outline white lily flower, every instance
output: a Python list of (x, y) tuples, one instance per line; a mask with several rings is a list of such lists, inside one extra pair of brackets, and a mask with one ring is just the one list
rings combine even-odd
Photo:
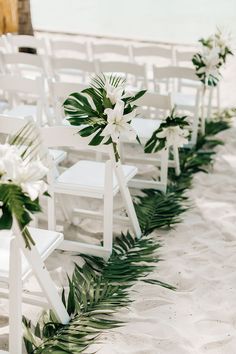
[(187, 129), (183, 129), (178, 126), (171, 126), (169, 127), (163, 128), (163, 130), (156, 135), (159, 138), (166, 138), (166, 147), (174, 146), (178, 147), (182, 147), (183, 145), (188, 143), (188, 139), (187, 138), (189, 134), (189, 132)]
[(15, 178), (14, 183), (20, 185), (24, 193), (28, 194), (31, 200), (33, 201), (39, 197), (41, 195), (47, 190), (47, 184), (42, 180), (48, 171), (48, 168), (45, 167), (39, 159), (38, 161), (34, 161), (24, 166), (20, 166), (17, 177)]
[(107, 116), (107, 121), (108, 123), (103, 131), (102, 135), (106, 137), (111, 137), (112, 141), (116, 143), (118, 142), (121, 134), (124, 134), (130, 140), (135, 140), (137, 135), (135, 131), (131, 125), (130, 122), (135, 116), (136, 114), (135, 110), (128, 114), (124, 115), (124, 102), (122, 101), (118, 101), (115, 106), (114, 109), (107, 108), (104, 112)]
[(120, 102), (123, 97), (124, 97), (123, 95), (124, 89), (124, 85), (119, 85), (116, 87), (114, 86), (110, 83), (108, 78), (107, 77), (105, 83), (104, 88), (106, 91), (106, 97), (109, 98), (112, 104), (116, 104), (119, 100)]
[(211, 49), (205, 47), (204, 50), (204, 52), (202, 56), (202, 59), (205, 65), (205, 67), (202, 67), (196, 71), (200, 74), (205, 74), (206, 78), (205, 80), (206, 84), (211, 75), (212, 76), (218, 79), (220, 76), (220, 74), (218, 66), (220, 63), (219, 52), (220, 54), (220, 49), (219, 47), (215, 47)]
[(20, 155), (20, 151), (14, 146), (6, 144), (0, 146), (0, 180), (4, 183), (13, 183), (21, 187), (23, 192), (29, 196), (32, 201), (38, 198), (39, 195), (43, 193), (47, 190), (47, 184), (41, 179), (44, 177), (48, 170), (40, 161), (27, 162), (22, 159)]
[(218, 29), (217, 33), (215, 35), (215, 39), (214, 37), (215, 43), (215, 45), (219, 47), (220, 49), (221, 54), (224, 54), (226, 47), (229, 48), (231, 47), (231, 40), (232, 42), (231, 34), (226, 32), (227, 31)]
[(3, 181), (13, 180), (15, 178), (17, 166), (19, 166), (22, 161), (20, 154), (17, 148), (8, 144), (2, 144), (4, 145), (0, 145), (0, 176)]

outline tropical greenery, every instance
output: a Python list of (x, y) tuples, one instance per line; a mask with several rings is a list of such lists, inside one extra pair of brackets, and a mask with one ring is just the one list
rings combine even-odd
[(156, 152), (174, 145), (177, 147), (181, 147), (189, 142), (186, 138), (189, 134), (189, 131), (185, 128), (189, 128), (189, 124), (187, 120), (188, 116), (182, 116), (180, 117), (175, 114), (174, 108), (171, 113), (160, 125), (158, 129), (154, 131), (152, 135), (145, 145), (144, 149), (145, 153), (154, 153)]
[(220, 67), (223, 63), (227, 63), (226, 62), (228, 55), (233, 55), (233, 53), (231, 47), (231, 35), (223, 32), (220, 28), (217, 28), (216, 32), (212, 35), (206, 39), (202, 38), (199, 41), (203, 46), (208, 48), (211, 49), (215, 47), (219, 48), (219, 56), (221, 60), (219, 61)]
[(92, 344), (98, 341), (100, 334), (105, 331), (123, 325), (120, 321), (116, 320), (114, 314), (121, 308), (129, 305), (132, 301), (130, 289), (137, 280), (162, 286), (174, 290), (172, 286), (151, 278), (150, 274), (159, 261), (158, 251), (161, 246), (152, 231), (161, 228), (167, 229), (182, 221), (181, 215), (191, 206), (185, 193), (186, 189), (190, 188), (193, 175), (199, 171), (208, 172), (207, 167), (213, 162), (214, 152), (211, 148), (223, 142), (214, 138), (215, 134), (230, 127), (229, 113), (222, 112), (221, 116), (228, 116), (227, 121), (222, 121), (219, 115), (212, 121), (206, 124), (206, 134), (199, 137), (197, 146), (192, 149), (181, 149), (180, 153), (181, 163), (181, 174), (177, 176), (171, 172), (167, 193), (163, 194), (154, 190), (145, 190), (143, 196), (139, 197), (136, 204), (136, 210), (144, 235), (139, 239), (135, 239), (128, 233), (117, 238), (114, 247), (113, 252), (108, 262), (96, 257), (83, 255), (85, 263), (81, 268), (77, 263), (72, 278), (68, 278), (69, 293), (63, 291), (62, 298), (71, 316), (71, 322), (67, 325), (60, 325), (52, 312), (44, 313), (37, 325), (33, 326), (28, 320), (24, 318), (26, 348), (29, 354), (54, 353), (60, 354), (67, 353), (75, 354), (84, 352)]
[(230, 36), (225, 34), (218, 28), (215, 34), (205, 39), (201, 38), (199, 41), (202, 45), (202, 51), (197, 53), (193, 56), (192, 61), (196, 69), (196, 74), (199, 78), (202, 83), (206, 86), (217, 86), (221, 76), (220, 69), (223, 64), (225, 64), (228, 56), (233, 54), (231, 47), (230, 40)]
[(132, 103), (143, 95), (146, 91), (140, 91), (134, 95), (130, 94), (125, 91), (125, 79), (116, 75), (106, 76), (102, 73), (100, 76), (96, 76), (92, 79), (90, 87), (83, 90), (79, 93), (73, 93), (64, 101), (64, 111), (71, 125), (82, 126), (82, 128), (77, 132), (83, 137), (91, 137), (90, 145), (108, 144), (112, 144), (114, 149), (116, 160), (117, 162), (119, 159), (119, 155), (117, 147), (121, 133), (126, 134), (129, 138), (134, 139), (138, 137), (130, 124), (132, 119), (136, 114), (136, 106)]
[(24, 125), (21, 131), (11, 138), (4, 144), (0, 144), (0, 229), (11, 229), (14, 217), (20, 228), (25, 241), (26, 247), (30, 248), (34, 242), (30, 235), (27, 226), (32, 219), (32, 214), (41, 211), (39, 200), (39, 195), (45, 193), (47, 189), (46, 183), (42, 179), (46, 173), (47, 169), (38, 158), (38, 154), (41, 142), (35, 126), (31, 123)]

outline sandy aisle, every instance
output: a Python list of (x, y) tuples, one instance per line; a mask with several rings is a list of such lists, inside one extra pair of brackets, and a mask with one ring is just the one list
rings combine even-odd
[(209, 353), (214, 354), (234, 354), (236, 346), (236, 289), (235, 285), (236, 277), (235, 265), (236, 257), (236, 205), (235, 201), (236, 185), (236, 139), (236, 125), (232, 130), (221, 133), (220, 137), (227, 142), (225, 146), (219, 148), (212, 174), (207, 175), (200, 173), (195, 176), (193, 189), (188, 192), (193, 204), (193, 209), (184, 215), (184, 222), (171, 232), (163, 234), (156, 232), (156, 236), (165, 242), (160, 252), (164, 260), (151, 277), (167, 281), (176, 286), (178, 291), (174, 292), (154, 286), (140, 283), (134, 286), (133, 297), (135, 301), (129, 310), (120, 311), (119, 318), (129, 322), (122, 328), (109, 333), (103, 337), (104, 343), (98, 353), (105, 354), (197, 354)]

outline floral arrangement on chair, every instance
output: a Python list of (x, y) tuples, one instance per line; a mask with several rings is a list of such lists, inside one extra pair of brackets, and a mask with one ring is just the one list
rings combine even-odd
[(127, 136), (131, 140), (138, 139), (137, 135), (130, 123), (136, 115), (136, 106), (132, 103), (145, 94), (146, 90), (140, 91), (134, 95), (125, 91), (125, 80), (117, 75), (106, 76), (102, 74), (93, 78), (90, 87), (85, 89), (79, 93), (72, 93), (65, 101), (63, 105), (65, 113), (71, 125), (82, 126), (78, 133), (83, 137), (91, 136), (90, 145), (109, 144), (113, 145), (116, 162), (120, 159), (118, 148), (119, 141), (122, 134)]
[(202, 83), (206, 86), (217, 86), (219, 80), (221, 75), (220, 70), (221, 66), (226, 63), (227, 55), (234, 55), (230, 47), (230, 35), (224, 35), (222, 31), (218, 29), (215, 34), (206, 39), (203, 38), (198, 41), (202, 44), (202, 53), (196, 53), (193, 58), (192, 61), (196, 69), (196, 74), (199, 78)]
[(17, 222), (22, 232), (26, 247), (31, 248), (31, 245), (34, 245), (34, 241), (30, 235), (27, 226), (32, 219), (32, 214), (41, 211), (39, 200), (40, 194), (47, 194), (47, 184), (42, 180), (48, 170), (38, 157), (39, 139), (35, 134), (35, 126), (30, 122), (15, 136), (5, 143), (0, 145), (0, 229), (11, 229), (14, 217)]
[(145, 153), (154, 153), (168, 148), (172, 146), (178, 147), (182, 147), (184, 145), (188, 143), (189, 129), (188, 131), (189, 124), (187, 121), (187, 116), (178, 117), (175, 113), (174, 108), (171, 113), (160, 125), (158, 129), (154, 131), (150, 139), (146, 143), (144, 149)]

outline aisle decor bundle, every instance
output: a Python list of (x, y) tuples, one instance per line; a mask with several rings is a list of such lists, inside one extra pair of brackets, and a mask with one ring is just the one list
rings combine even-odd
[(80, 92), (73, 93), (64, 101), (64, 110), (70, 124), (76, 126), (82, 127), (78, 132), (82, 137), (91, 137), (90, 145), (112, 144), (115, 156), (116, 162), (120, 161), (119, 148), (119, 142), (122, 135), (126, 136), (130, 140), (139, 139), (131, 124), (132, 120), (136, 115), (137, 106), (133, 103), (145, 94), (145, 90), (140, 91), (133, 95), (125, 90), (125, 79), (116, 75), (105, 76), (103, 73), (92, 78), (90, 86)]
[(166, 117), (160, 125), (158, 129), (155, 130), (150, 138), (146, 143), (144, 149), (145, 153), (154, 153), (172, 147), (180, 148), (181, 147), (188, 143), (189, 129), (189, 124), (187, 116), (178, 116), (176, 113), (174, 108), (169, 116)]
[[(72, 318), (69, 324), (65, 325), (59, 324), (54, 315), (50, 312), (49, 317), (44, 313), (42, 317), (42, 322), (38, 322), (36, 326), (32, 325), (31, 321), (24, 319), (25, 331), (25, 343), (28, 354), (65, 353), (75, 354), (95, 351), (90, 346), (99, 341), (101, 332), (102, 333), (123, 324), (113, 316), (121, 308), (128, 307), (132, 301), (131, 290), (138, 279), (150, 284), (156, 284), (174, 290), (172, 286), (161, 282), (156, 279), (150, 279), (148, 275), (152, 272), (159, 260), (157, 253), (160, 246), (158, 239), (153, 231), (157, 229), (168, 229), (182, 221), (181, 215), (189, 209), (188, 198), (185, 194), (186, 189), (190, 188), (193, 175), (199, 171), (207, 172), (206, 167), (212, 163), (214, 152), (205, 149), (205, 143), (208, 139), (221, 131), (230, 128), (229, 119), (235, 114), (235, 110), (226, 114), (221, 112), (222, 117), (227, 116), (227, 121), (211, 121), (206, 123), (206, 135), (199, 142), (194, 149), (180, 149), (181, 173), (178, 177), (174, 173), (170, 178), (170, 183), (166, 195), (154, 190), (147, 190), (136, 205), (136, 210), (144, 235), (138, 239), (133, 239), (131, 235), (123, 235), (115, 240), (113, 252), (108, 262), (93, 256), (83, 256), (85, 262), (82, 268), (76, 264), (72, 279), (68, 278), (69, 282), (69, 293), (67, 297), (63, 291), (62, 297), (68, 311)], [(183, 124), (184, 129), (188, 126)]]
[(33, 123), (28, 123), (21, 129), (19, 133), (8, 139), (4, 144), (0, 144), (0, 230), (7, 230), (12, 228), (14, 218), (19, 226), (22, 232), (26, 247), (30, 249), (34, 242), (27, 228), (27, 226), (32, 219), (33, 214), (41, 211), (39, 200), (40, 195), (47, 194), (47, 184), (43, 179), (46, 174), (48, 169), (39, 158), (39, 154), (41, 142), (36, 128)]
[(225, 64), (229, 55), (233, 55), (231, 47), (230, 39), (230, 35), (224, 33), (219, 29), (217, 29), (216, 33), (205, 39), (203, 38), (199, 40), (202, 46), (202, 50), (193, 56), (192, 61), (194, 65), (196, 70), (196, 74), (204, 85), (205, 86), (217, 86), (221, 76), (220, 70), (223, 64)]

